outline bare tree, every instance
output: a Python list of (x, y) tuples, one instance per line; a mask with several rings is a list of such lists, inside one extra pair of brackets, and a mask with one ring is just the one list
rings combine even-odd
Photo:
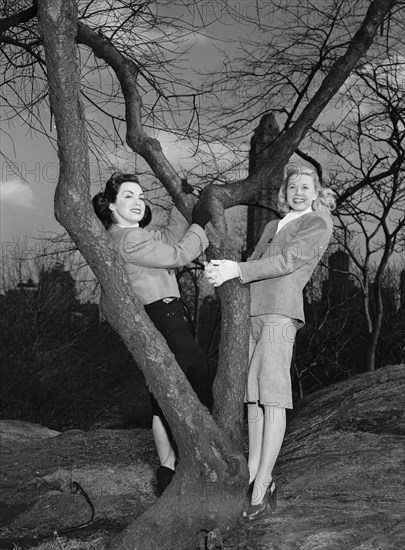
[[(327, 0), (320, 9), (312, 2), (287, 3), (280, 1), (250, 3), (241, 11), (231, 2), (214, 2), (207, 0), (201, 4), (214, 13), (220, 13), (222, 18), (229, 23), (241, 21), (255, 25), (254, 31), (242, 40), (234, 55), (224, 55), (224, 63), (214, 72), (201, 72), (204, 77), (202, 91), (207, 93), (199, 96), (202, 106), (200, 119), (209, 147), (193, 151), (203, 164), (204, 179), (227, 182), (235, 180), (235, 174), (246, 174), (250, 135), (265, 114), (273, 114), (281, 130), (275, 140), (280, 139), (294, 124), (301, 115), (321, 83), (352, 39), (369, 6), (368, 2), (347, 2), (343, 0)], [(403, 29), (405, 19), (403, 2), (397, 2), (392, 8), (390, 15), (380, 27), (372, 48), (362, 59), (361, 66), (367, 66), (368, 62), (377, 59), (387, 68), (393, 55), (400, 61), (403, 48)], [(320, 159), (312, 146), (312, 132), (302, 141), (298, 153), (308, 151), (313, 154), (310, 163)], [(348, 84), (339, 90), (340, 110), (353, 81), (351, 77)], [(313, 122), (312, 128), (324, 127), (324, 121), (320, 118)], [(212, 104), (208, 103), (208, 91), (217, 99)], [(215, 164), (209, 161), (215, 153)], [(201, 171), (196, 170), (195, 177), (199, 177)], [(404, 88), (398, 80), (397, 87)]]
[(405, 309), (405, 264), (403, 256), (399, 261), (391, 262), (384, 272), (383, 290), (382, 290), (384, 302), (384, 312), (379, 342), (379, 356), (376, 360), (376, 366), (380, 366), (405, 363), (405, 317), (404, 313)]
[[(234, 280), (220, 288), (222, 303), (222, 333), (218, 371), (215, 386), (216, 403), (213, 416), (199, 403), (160, 335), (156, 333), (131, 289), (116, 251), (92, 211), (89, 192), (90, 178), (89, 151), (83, 106), (81, 101), (80, 72), (76, 43), (84, 44), (99, 59), (109, 66), (120, 86), (125, 105), (126, 140), (129, 147), (143, 158), (169, 192), (178, 208), (188, 217), (196, 198), (183, 193), (181, 179), (165, 157), (158, 141), (147, 134), (141, 96), (146, 96), (139, 84), (143, 68), (122, 49), (116, 46), (113, 35), (106, 38), (91, 25), (77, 19), (77, 3), (72, 0), (39, 0), (38, 5), (38, 28), (43, 39), (51, 106), (58, 134), (58, 150), (60, 161), (60, 175), (55, 200), (56, 217), (67, 230), (97, 276), (102, 288), (102, 307), (106, 317), (138, 359), (150, 388), (157, 397), (171, 427), (179, 449), (179, 465), (172, 483), (158, 502), (127, 528), (113, 544), (114, 548), (189, 548), (192, 541), (209, 533), (227, 533), (240, 513), (247, 484), (247, 470), (241, 447), (242, 405), (247, 367), (249, 292)], [(334, 56), (326, 70), (320, 65), (315, 75), (307, 77), (312, 85), (311, 90), (298, 80), (295, 91), (297, 107), (279, 137), (271, 146), (269, 161), (248, 178), (219, 186), (211, 185), (204, 189), (201, 200), (207, 204), (213, 216), (212, 253), (231, 258), (236, 256), (235, 247), (227, 232), (224, 214), (225, 209), (248, 200), (271, 179), (273, 173), (286, 164), (322, 111), (372, 44), (377, 31), (389, 13), (395, 12), (396, 0), (374, 0), (358, 18), (344, 13), (340, 20), (343, 28), (354, 25), (334, 50)], [(270, 74), (261, 76), (270, 89), (273, 80)], [(166, 375), (164, 383), (161, 376), (163, 364)]]
[[(0, 348), (2, 370), (1, 374), (2, 416), (18, 418), (29, 418), (33, 421), (47, 421), (48, 425), (55, 426), (54, 408), (58, 398), (61, 405), (64, 400), (61, 394), (55, 400), (50, 393), (55, 394), (55, 382), (68, 377), (69, 363), (77, 350), (77, 345), (84, 328), (75, 320), (79, 310), (78, 291), (72, 273), (88, 269), (84, 262), (73, 262), (70, 251), (55, 246), (55, 239), (46, 239), (43, 235), (41, 239), (25, 239), (15, 243), (8, 243), (8, 249), (2, 256), (1, 272), (3, 281), (3, 293), (1, 297), (2, 313), (1, 320), (2, 344)], [(65, 407), (65, 419), (69, 417), (68, 407)]]
[(97, 426), (130, 422), (145, 427), (150, 421), (149, 399), (143, 376), (130, 354), (111, 327), (100, 319), (98, 308), (93, 299), (100, 294), (95, 279), (85, 262), (66, 235), (42, 234), (36, 238), (26, 238), (14, 243), (9, 243), (1, 258), (0, 272), (2, 279), (0, 331), (2, 335), (0, 347), (0, 417), (37, 422), (61, 431), (74, 428), (87, 429)]
[[(79, 0), (79, 15), (77, 43), (80, 67), (81, 99), (85, 106), (92, 177), (99, 180), (102, 172), (111, 168), (111, 154), (116, 155), (123, 162), (133, 160), (134, 155), (125, 144), (126, 121), (124, 99), (111, 62), (97, 53), (106, 52), (112, 42), (116, 51), (123, 52), (137, 80), (146, 115), (143, 120), (144, 128), (156, 134), (163, 130), (183, 137), (185, 128), (179, 126), (179, 119), (189, 125), (196, 117), (192, 96), (195, 92), (187, 78), (183, 77), (184, 65), (183, 60), (190, 48), (197, 39), (195, 33), (205, 32), (208, 24), (186, 16), (193, 8), (195, 2), (162, 0), (159, 4), (146, 0), (139, 2), (92, 0)], [(37, 0), (17, 0), (3, 2), (0, 23), (1, 68), (4, 78), (0, 86), (4, 139), (13, 137), (6, 127), (7, 122), (27, 125), (34, 134), (48, 139), (53, 147), (57, 149), (53, 112), (49, 105), (48, 86), (42, 39), (36, 22)], [(9, 158), (4, 158), (17, 173), (19, 167)], [(141, 169), (148, 170), (147, 164), (143, 164)]]
[(363, 295), (363, 310), (368, 332), (367, 370), (374, 370), (377, 345), (383, 318), (383, 301), (382, 290), (385, 271), (393, 254), (403, 254), (405, 247), (405, 123), (404, 60), (393, 56), (384, 61), (370, 62), (358, 68), (352, 76), (352, 85), (345, 95), (345, 110), (341, 121), (333, 124), (327, 131), (318, 131), (317, 143), (327, 150), (333, 163), (330, 167), (332, 186), (337, 190), (339, 207), (337, 213), (341, 228), (336, 234), (338, 240), (347, 252), (358, 275)]

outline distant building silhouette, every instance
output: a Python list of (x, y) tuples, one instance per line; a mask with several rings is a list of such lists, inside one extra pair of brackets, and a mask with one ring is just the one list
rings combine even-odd
[[(247, 223), (247, 253), (250, 254), (263, 232), (265, 226), (270, 220), (278, 219), (277, 210), (277, 198), (278, 190), (283, 180), (284, 172), (284, 166), (274, 176), (265, 188), (262, 188), (254, 200), (252, 200), (253, 204), (248, 206)], [(263, 116), (251, 139), (249, 158), (249, 175), (254, 174), (269, 157), (270, 153), (269, 147), (279, 134), (280, 131), (273, 113), (271, 113)]]
[(343, 301), (344, 299), (353, 294), (355, 289), (353, 279), (350, 273), (350, 258), (348, 254), (339, 248), (338, 250), (328, 256), (328, 277), (326, 281), (324, 281), (322, 288), (322, 299), (328, 298), (331, 302), (336, 303)]
[(46, 304), (48, 311), (55, 307), (60, 308), (65, 316), (71, 314), (76, 304), (76, 293), (75, 282), (70, 272), (64, 270), (64, 265), (58, 262), (49, 268), (42, 270), (39, 276), (38, 290), (40, 303)]
[(99, 309), (96, 303), (82, 303), (78, 300), (76, 284), (70, 272), (65, 270), (63, 264), (59, 262), (40, 272), (37, 285), (30, 277), (26, 282), (21, 281), (17, 283), (16, 288), (7, 290), (0, 298), (2, 305), (13, 308), (29, 307), (30, 312), (35, 315), (36, 320), (50, 338), (60, 337), (59, 331), (66, 332), (72, 323), (80, 322), (85, 326), (99, 322)]

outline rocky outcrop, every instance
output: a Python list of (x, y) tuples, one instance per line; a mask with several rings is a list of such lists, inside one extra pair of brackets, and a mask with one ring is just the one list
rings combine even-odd
[[(279, 503), (277, 511), (252, 525), (242, 527), (249, 543), (245, 549), (356, 550), (402, 550), (405, 537), (404, 479), (405, 435), (404, 403), (405, 391), (405, 370), (403, 364), (360, 375), (309, 396), (296, 407), (289, 422), (286, 439), (275, 474), (279, 489)], [(227, 550), (238, 548), (231, 540)]]
[[(404, 452), (405, 424), (403, 412), (405, 373), (404, 366), (393, 366), (355, 377), (309, 396), (298, 405), (289, 419), (287, 435), (276, 470), (276, 480), (278, 484), (278, 507), (275, 512), (255, 522), (247, 524), (241, 520), (231, 537), (223, 545), (223, 550), (401, 550), (405, 539), (404, 512)], [(38, 544), (42, 538), (57, 536), (84, 537), (89, 533), (100, 532), (99, 545), (92, 548), (106, 548), (111, 533), (120, 529), (155, 501), (153, 481), (157, 460), (150, 430), (98, 430), (87, 432), (76, 430), (56, 435), (37, 426), (20, 426), (13, 436), (11, 427), (0, 424), (2, 443), (0, 450), (2, 507), (1, 512), (0, 548)], [(94, 506), (94, 517), (89, 528), (65, 531), (89, 521)]]
[(26, 442), (53, 437), (60, 435), (60, 432), (50, 429), (38, 424), (16, 420), (0, 420), (0, 442), (3, 444), (14, 442)]

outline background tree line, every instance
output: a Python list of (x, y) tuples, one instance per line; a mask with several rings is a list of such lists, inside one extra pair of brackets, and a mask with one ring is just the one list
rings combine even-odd
[[(2, 313), (1, 324), (2, 337), (0, 349), (1, 366), (0, 413), (2, 419), (19, 419), (39, 423), (61, 431), (74, 428), (88, 429), (100, 426), (150, 427), (149, 397), (142, 372), (117, 334), (99, 314), (97, 283), (75, 254), (63, 251), (62, 239), (46, 238), (42, 241), (43, 253), (37, 257), (25, 258), (24, 250), (29, 249), (30, 238), (12, 248), (17, 256), (2, 257), (3, 290), (0, 299)], [(368, 325), (364, 313), (364, 298), (361, 284), (350, 267), (350, 255), (333, 245), (306, 288), (305, 298), (306, 324), (298, 335), (292, 367), (293, 387), (296, 402), (309, 393), (368, 370)], [(196, 262), (177, 272), (186, 317), (196, 338), (209, 355), (212, 381), (215, 375), (220, 341), (220, 300), (216, 293), (208, 291), (203, 282), (203, 263)], [(404, 362), (405, 306), (405, 269), (398, 263), (387, 267), (381, 286), (383, 314), (374, 363), (377, 368)], [(372, 293), (369, 306), (374, 309)], [(373, 274), (377, 267), (372, 264), (370, 268)]]

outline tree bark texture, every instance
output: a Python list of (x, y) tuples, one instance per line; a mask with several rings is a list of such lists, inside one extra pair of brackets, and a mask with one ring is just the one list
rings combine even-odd
[[(247, 371), (249, 299), (247, 288), (233, 284), (232, 300), (222, 300), (222, 334), (226, 335), (226, 343), (222, 344), (214, 391), (216, 402), (214, 417), (235, 446), (241, 448), (242, 444), (243, 400), (244, 385)], [(157, 140), (148, 137), (143, 128), (141, 118), (142, 100), (137, 87), (137, 67), (124, 58), (111, 43), (84, 25), (78, 24), (78, 40), (92, 48), (96, 56), (100, 57), (112, 67), (120, 83), (125, 102), (125, 112), (127, 127), (127, 143), (134, 151), (143, 157), (169, 192), (177, 207), (185, 216), (189, 216), (191, 198), (182, 192), (181, 180), (163, 154), (160, 144)], [(210, 239), (217, 245), (216, 250), (223, 257), (239, 260), (241, 258), (235, 256), (234, 245), (227, 235), (227, 230), (224, 220), (224, 209), (221, 202), (221, 195), (217, 196), (214, 187), (212, 195), (206, 194), (200, 200), (204, 201), (212, 212), (214, 223), (220, 232), (211, 228)], [(224, 292), (229, 295), (229, 291)]]
[(207, 533), (218, 526), (224, 532), (228, 531), (241, 510), (246, 482), (247, 470), (243, 455), (235, 450), (215, 423), (205, 407), (200, 404), (161, 335), (153, 328), (140, 303), (133, 295), (119, 256), (92, 211), (89, 190), (89, 167), (84, 114), (81, 102), (75, 40), (77, 27), (76, 2), (43, 0), (39, 4), (39, 24), (44, 40), (50, 90), (51, 105), (57, 128), (60, 165), (60, 174), (55, 197), (55, 215), (71, 236), (99, 280), (102, 288), (102, 309), (107, 319), (119, 334), (141, 367), (150, 388), (156, 396), (169, 423), (178, 446), (179, 464), (174, 480), (162, 499), (126, 530), (113, 547), (145, 550), (154, 549), (188, 548), (200, 532)]

